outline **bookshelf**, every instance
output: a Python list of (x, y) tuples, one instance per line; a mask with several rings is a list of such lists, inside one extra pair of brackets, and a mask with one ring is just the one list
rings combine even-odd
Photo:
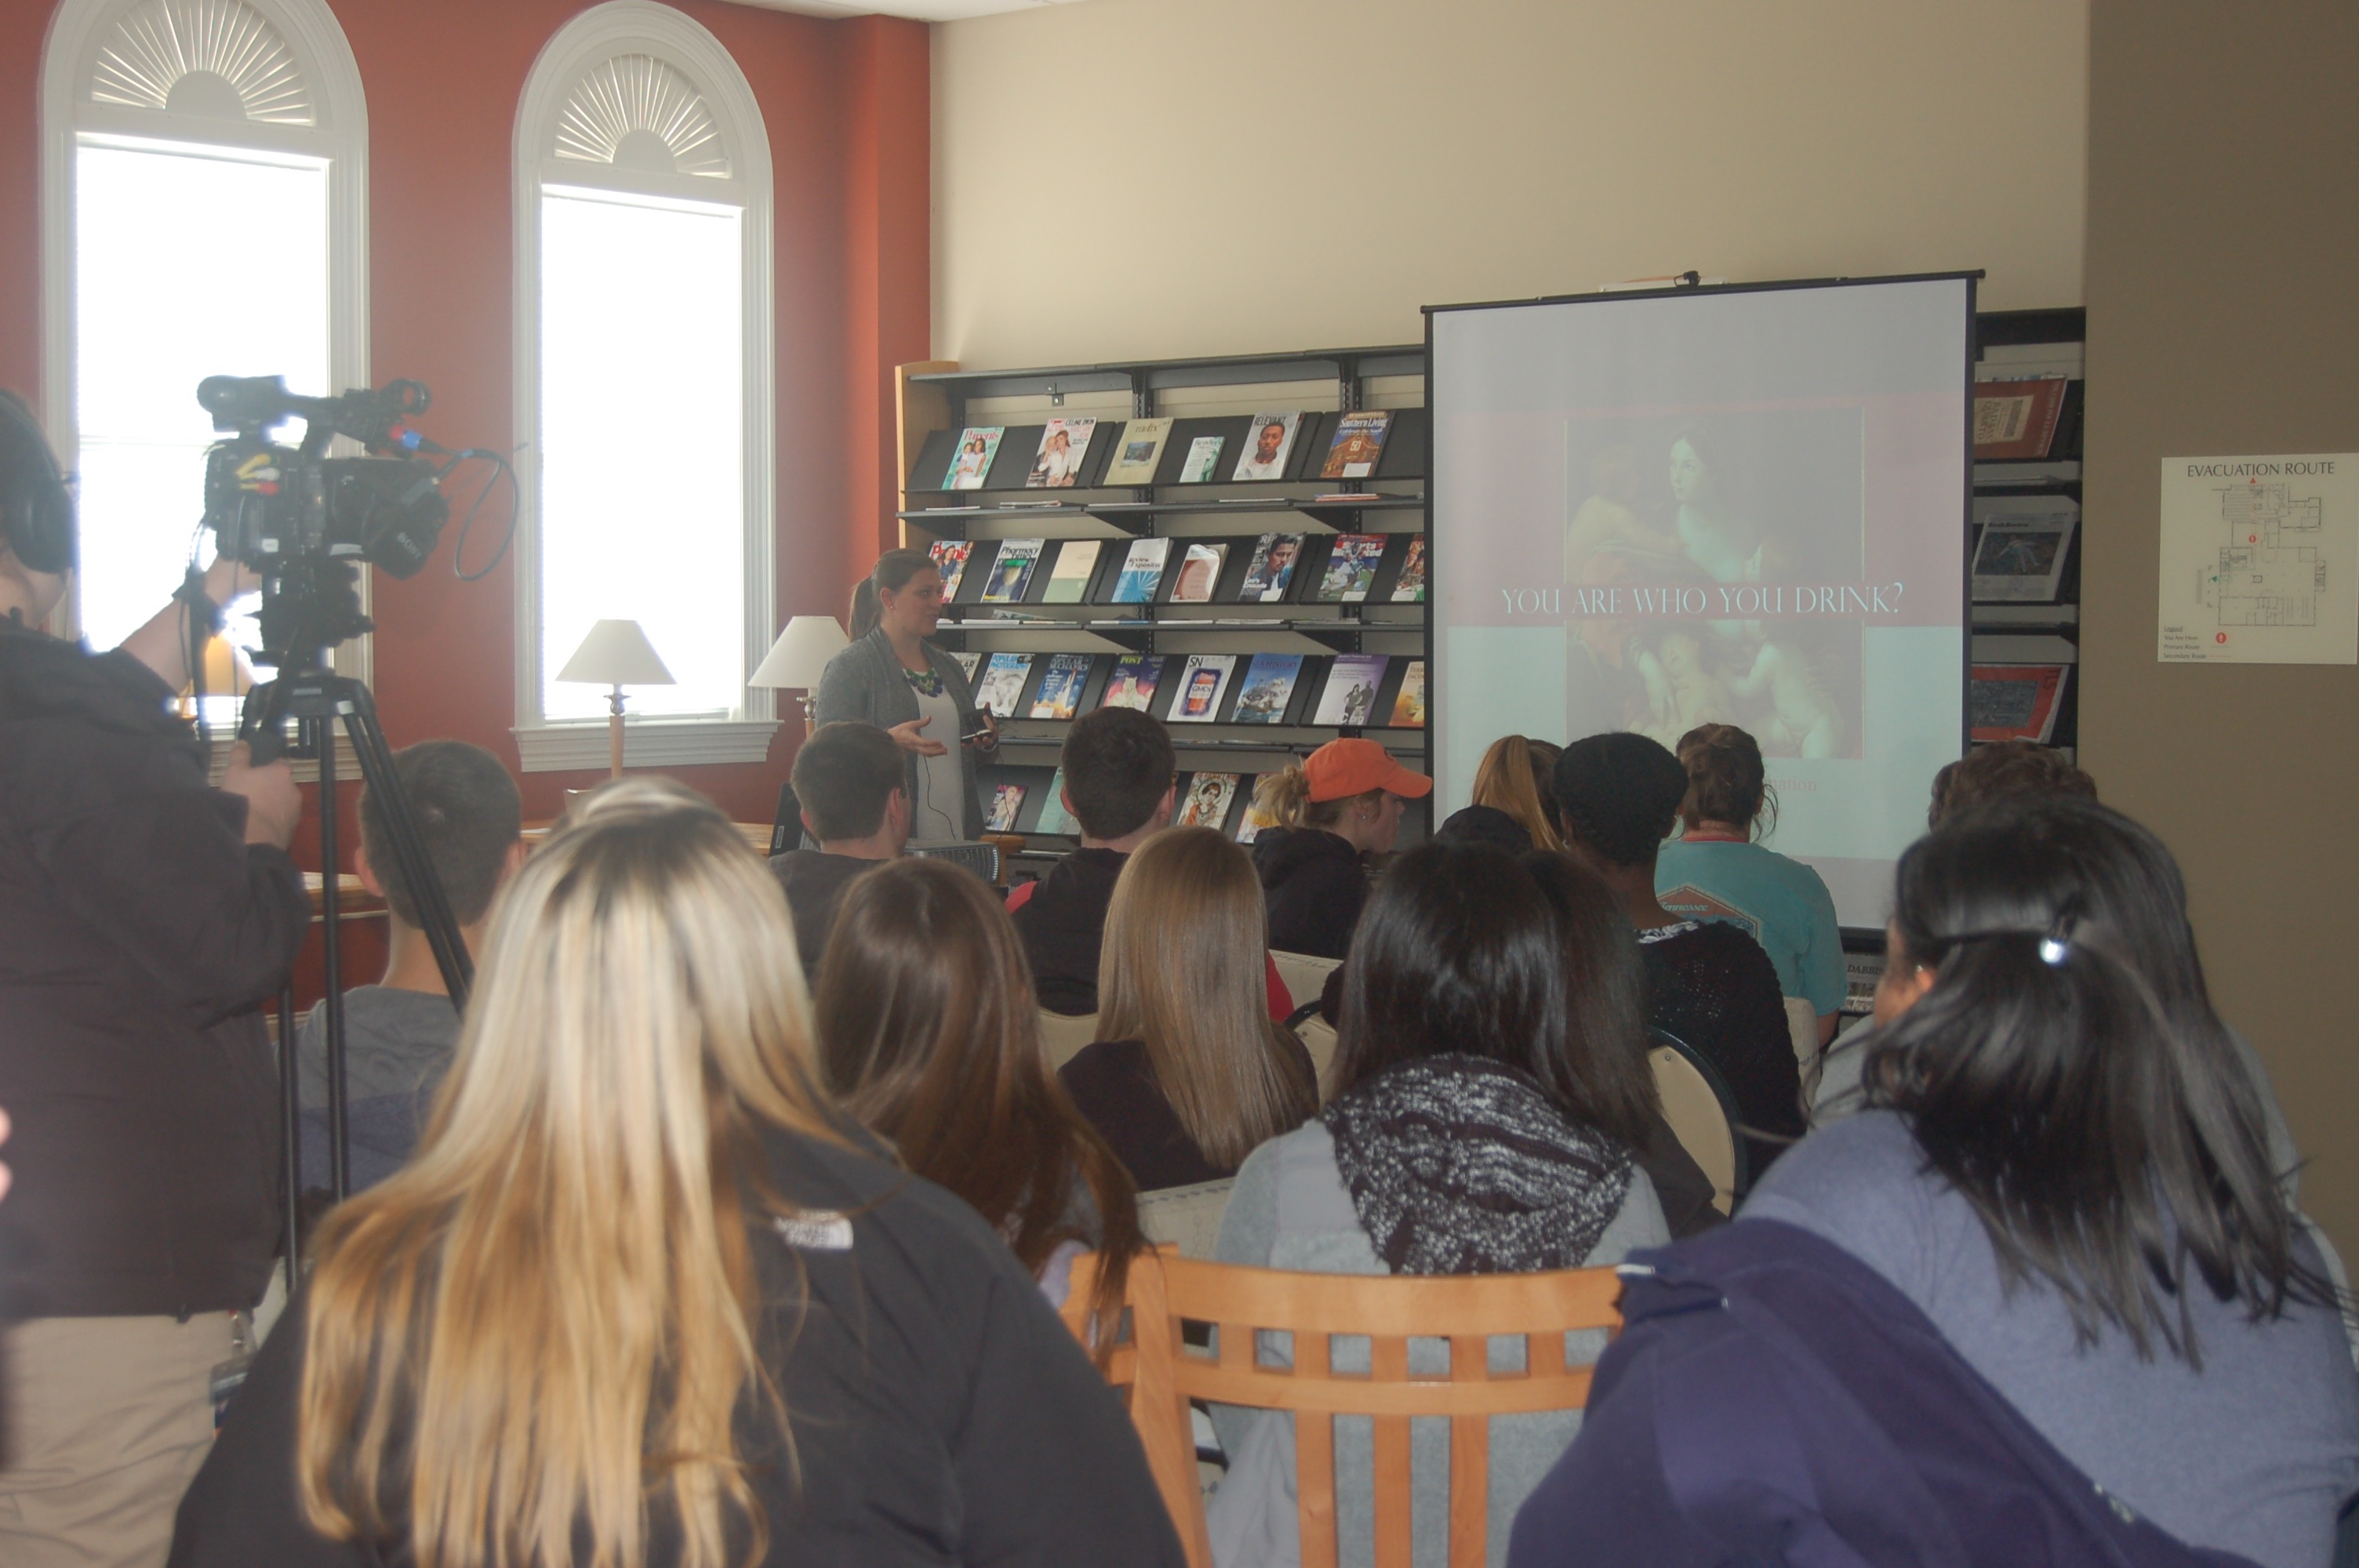
[[(901, 542), (913, 548), (964, 541), (973, 549), (937, 641), (951, 652), (1033, 655), (997, 758), (983, 771), (986, 809), (1003, 783), (1027, 789), (1013, 828), (1027, 838), (1026, 858), (1062, 853), (1078, 840), (1040, 825), (1068, 720), (1028, 716), (1060, 654), (1093, 656), (1075, 713), (1098, 707), (1124, 655), (1164, 656), (1163, 680), (1150, 711), (1165, 718), (1193, 657), (1225, 655), (1235, 660), (1211, 722), (1169, 722), (1180, 761), (1183, 807), (1195, 773), (1236, 773), (1241, 786), (1223, 815), (1223, 829), (1235, 836), (1253, 780), (1343, 734), (1364, 734), (1425, 772), (1426, 731), (1387, 723), (1412, 661), (1427, 657), (1429, 606), (1391, 598), (1423, 538), (1428, 443), (1423, 347), (1418, 345), (983, 372), (930, 361), (896, 371)], [(1344, 481), (1318, 477), (1343, 416), (1381, 410), (1392, 416), (1374, 472)], [(1051, 420), (1098, 420), (1070, 488), (1026, 487), (1045, 426)], [(1278, 479), (1231, 479), (1256, 414), (1300, 413)], [(1240, 721), (1240, 699), (1256, 654), (1301, 661), (1292, 690), (1272, 722)], [(1350, 535), (1383, 541), (1364, 598), (1337, 602), (1319, 597), (1338, 539)], [(1173, 421), (1149, 483), (1106, 483), (1126, 420)], [(1386, 660), (1365, 721), (1317, 723), (1328, 684), (1364, 668), (1338, 662), (1374, 656)], [(1300, 553), (1285, 592), (1266, 601), (1243, 597), (1258, 541), (1269, 535), (1301, 536)], [(995, 557), (1005, 540), (1044, 540), (1043, 550), (1019, 602), (987, 603)], [(1004, 428), (981, 489), (942, 489), (963, 429)], [(1124, 561), (1141, 540), (1169, 557), (1147, 603), (1109, 603)], [(1098, 543), (1080, 601), (1050, 602), (1046, 587), (1071, 541)], [(1220, 554), (1207, 601), (1174, 602), (1173, 594), (1195, 546)], [(1193, 442), (1210, 436), (1223, 442), (1214, 480), (1181, 483), (1179, 475)], [(1415, 803), (1403, 846), (1424, 837), (1424, 803)]]

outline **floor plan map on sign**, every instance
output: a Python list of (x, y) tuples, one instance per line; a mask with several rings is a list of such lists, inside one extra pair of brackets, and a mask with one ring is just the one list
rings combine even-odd
[(2316, 454), (2218, 458), (2172, 458), (2162, 460), (2158, 658), (2164, 662), (2359, 664), (2359, 454)]

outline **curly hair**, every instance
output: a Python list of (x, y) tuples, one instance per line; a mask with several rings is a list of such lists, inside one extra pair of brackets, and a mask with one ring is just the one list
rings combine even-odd
[(1734, 725), (1709, 722), (1689, 730), (1680, 740), (1676, 755), (1689, 774), (1690, 787), (1680, 809), (1680, 819), (1690, 831), (1706, 820), (1750, 828), (1767, 813), (1772, 831), (1777, 818), (1774, 795), (1767, 782), (1765, 763), (1756, 741), (1748, 732)]
[(1614, 867), (1633, 866), (1649, 861), (1670, 831), (1689, 787), (1688, 773), (1672, 752), (1647, 736), (1625, 731), (1593, 735), (1571, 744), (1557, 762), (1552, 786), (1568, 837)]
[(1949, 818), (1980, 805), (2003, 798), (2028, 795), (2061, 795), (2096, 801), (2099, 794), (2093, 779), (2058, 751), (2027, 740), (2010, 740), (1976, 746), (1967, 757), (1945, 765), (1934, 778), (1928, 815), (1928, 827), (1939, 827)]

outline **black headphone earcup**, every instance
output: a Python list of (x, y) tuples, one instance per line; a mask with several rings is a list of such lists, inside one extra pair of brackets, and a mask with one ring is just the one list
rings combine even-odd
[(45, 436), (27, 404), (13, 393), (0, 391), (0, 529), (12, 554), (25, 568), (44, 573), (64, 574), (77, 566), (78, 546), (75, 504)]

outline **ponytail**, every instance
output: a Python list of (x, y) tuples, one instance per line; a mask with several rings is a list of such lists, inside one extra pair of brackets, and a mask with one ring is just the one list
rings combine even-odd
[(856, 641), (875, 630), (882, 614), (881, 591), (899, 591), (919, 570), (938, 568), (928, 552), (908, 548), (895, 548), (881, 555), (869, 574), (854, 586), (849, 607), (850, 637)]
[(1251, 806), (1251, 817), (1261, 826), (1292, 828), (1311, 827), (1325, 828), (1341, 820), (1349, 797), (1321, 802), (1311, 800), (1310, 784), (1302, 764), (1297, 762), (1281, 771), (1265, 775), (1257, 784)]

